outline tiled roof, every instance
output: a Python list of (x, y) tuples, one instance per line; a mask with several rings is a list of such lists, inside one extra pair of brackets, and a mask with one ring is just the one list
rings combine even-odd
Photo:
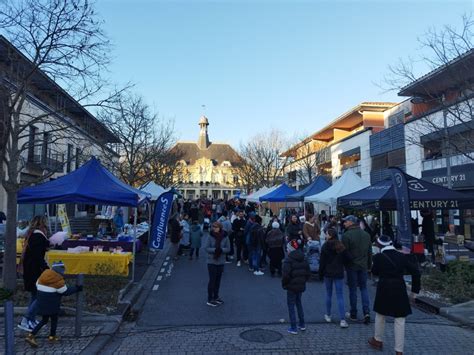
[(209, 159), (213, 161), (215, 165), (220, 165), (223, 161), (228, 161), (234, 166), (239, 165), (242, 159), (239, 155), (231, 146), (227, 144), (217, 143), (211, 143), (207, 149), (200, 149), (196, 143), (192, 142), (178, 142), (173, 149), (177, 150), (183, 154), (182, 160), (186, 161), (187, 165), (193, 165), (197, 160), (201, 158), (205, 158)]

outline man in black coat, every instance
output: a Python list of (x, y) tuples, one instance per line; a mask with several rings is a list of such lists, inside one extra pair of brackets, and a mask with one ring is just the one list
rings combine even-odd
[(404, 340), (405, 318), (411, 313), (411, 309), (403, 276), (410, 273), (412, 277), (412, 292), (418, 293), (420, 289), (420, 272), (417, 263), (413, 261), (409, 255), (404, 254), (397, 250), (392, 246), (392, 242), (388, 236), (383, 235), (377, 239), (377, 244), (381, 249), (381, 253), (375, 255), (373, 259), (372, 274), (379, 277), (374, 304), (374, 311), (376, 312), (375, 325), (375, 336), (369, 339), (369, 345), (378, 350), (382, 350), (383, 344), (383, 334), (385, 322), (385, 316), (394, 317), (395, 348), (396, 354), (403, 354)]
[[(287, 331), (291, 334), (297, 334), (298, 329), (302, 331), (306, 330), (304, 318), (304, 314), (302, 306), (301, 297), (306, 288), (306, 283), (310, 276), (310, 270), (308, 262), (305, 259), (303, 252), (300, 247), (300, 243), (296, 240), (292, 240), (287, 244), (288, 257), (284, 260), (282, 270), (282, 285), (283, 289), (287, 290), (287, 301), (291, 326)], [(298, 313), (299, 324), (297, 329), (296, 322), (295, 305)]]

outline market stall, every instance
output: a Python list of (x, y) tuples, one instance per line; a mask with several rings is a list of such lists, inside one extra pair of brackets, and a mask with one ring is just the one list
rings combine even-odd
[(318, 176), (313, 182), (303, 189), (295, 193), (286, 196), (287, 201), (298, 201), (303, 202), (305, 197), (317, 194), (325, 190), (332, 185), (322, 176)]
[[(134, 242), (137, 238), (136, 218), (137, 214), (136, 208), (142, 203), (146, 202), (149, 197), (149, 195), (122, 182), (100, 164), (98, 160), (93, 157), (86, 163), (78, 169), (66, 175), (54, 180), (20, 190), (18, 194), (18, 203), (53, 204), (80, 203), (103, 205), (132, 207), (135, 208), (135, 222), (132, 230)], [(134, 277), (135, 261), (136, 243), (132, 242), (132, 281)], [(105, 263), (112, 261), (105, 255), (96, 255), (96, 258), (101, 257)], [(82, 254), (73, 258), (80, 260)], [(84, 261), (89, 257), (84, 256)], [(123, 260), (131, 260), (124, 258)]]
[(278, 214), (285, 209), (289, 207), (295, 208), (298, 207), (298, 203), (294, 202), (287, 203), (286, 196), (297, 192), (296, 190), (290, 187), (286, 184), (281, 184), (270, 192), (260, 197), (259, 198), (260, 202), (269, 202), (269, 207), (273, 212), (274, 214)]

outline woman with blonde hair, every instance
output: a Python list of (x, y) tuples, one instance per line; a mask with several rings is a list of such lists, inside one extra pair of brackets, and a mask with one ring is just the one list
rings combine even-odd
[(35, 216), (30, 223), (29, 229), (25, 239), (21, 261), (23, 266), (23, 271), (24, 289), (31, 293), (31, 300), (29, 304), (27, 312), (18, 326), (20, 329), (31, 332), (38, 323), (35, 319), (36, 317), (36, 297), (37, 295), (36, 282), (43, 271), (49, 268), (45, 260), (45, 256), (50, 244), (47, 235), (47, 220), (46, 216)]
[(230, 242), (226, 232), (223, 229), (221, 223), (216, 221), (212, 225), (212, 229), (209, 235), (206, 239), (205, 246), (204, 246), (208, 256), (207, 259), (209, 278), (208, 289), (208, 297), (207, 306), (215, 307), (222, 304), (223, 302), (219, 295), (220, 284), (225, 262), (225, 256), (230, 250)]

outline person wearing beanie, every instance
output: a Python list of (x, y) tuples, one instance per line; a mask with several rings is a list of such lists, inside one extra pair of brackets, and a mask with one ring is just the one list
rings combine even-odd
[(282, 274), (282, 261), (284, 258), (284, 249), (283, 251), (284, 239), (285, 237), (283, 233), (280, 229), (280, 225), (276, 220), (271, 224), (272, 228), (267, 234), (265, 241), (268, 248), (268, 255), (270, 259), (270, 272), (272, 277), (274, 277), (276, 271), (280, 277)]
[(48, 323), (49, 319), (51, 320), (50, 334), (48, 338), (48, 342), (56, 342), (60, 339), (56, 335), (60, 307), (61, 297), (73, 294), (82, 291), (82, 286), (67, 286), (64, 279), (65, 267), (61, 261), (52, 264), (51, 269), (44, 270), (36, 282), (37, 292), (37, 314), (42, 315), (42, 319), (34, 328), (31, 333), (27, 336), (26, 341), (33, 347), (38, 347), (38, 344), (35, 338), (36, 334), (40, 331), (42, 327)]
[[(304, 254), (300, 246), (301, 243), (297, 240), (291, 240), (287, 245), (288, 254), (286, 259), (284, 260), (282, 268), (282, 286), (287, 292), (287, 302), (290, 322), (291, 324), (288, 330), (289, 334), (297, 334), (298, 330), (305, 331), (306, 329), (301, 298), (306, 288), (306, 283), (310, 276), (310, 268), (308, 263), (305, 259)], [(297, 310), (299, 321), (298, 328), (296, 322), (295, 305)]]
[(375, 329), (374, 336), (368, 340), (369, 345), (376, 350), (383, 350), (383, 336), (386, 316), (394, 317), (394, 329), (395, 349), (396, 355), (401, 355), (404, 349), (405, 323), (406, 316), (412, 313), (404, 279), (406, 273), (411, 274), (412, 280), (411, 292), (416, 293), (420, 292), (420, 272), (417, 263), (411, 259), (411, 256), (402, 253), (395, 249), (389, 236), (381, 235), (377, 240), (377, 245), (381, 248), (381, 252), (373, 257), (372, 274), (379, 277), (377, 285), (376, 294), (373, 308), (376, 313), (375, 320)]

